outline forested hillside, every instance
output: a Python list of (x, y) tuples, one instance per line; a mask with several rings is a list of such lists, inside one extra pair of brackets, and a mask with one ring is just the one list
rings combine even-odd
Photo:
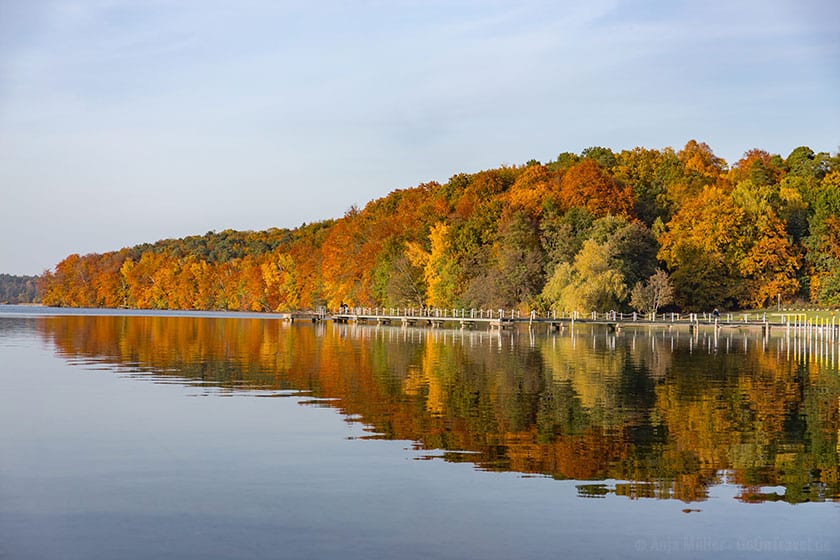
[(38, 276), (18, 276), (6, 274), (0, 274), (0, 303), (15, 304), (36, 302), (38, 297)]
[(703, 143), (690, 140), (682, 150), (637, 148), (616, 153), (606, 148), (588, 148), (580, 154), (563, 153), (555, 160), (456, 175), (444, 184), (430, 183), (394, 192), (338, 219), (295, 228), (250, 232), (226, 231), (138, 246), (104, 254), (70, 255), (42, 277), (43, 301), (46, 305), (274, 311), (337, 305), (471, 307), (572, 310), (653, 309), (670, 302), (681, 310), (757, 307), (800, 299), (823, 305), (840, 305), (840, 158), (800, 146), (786, 157), (752, 149), (730, 166)]

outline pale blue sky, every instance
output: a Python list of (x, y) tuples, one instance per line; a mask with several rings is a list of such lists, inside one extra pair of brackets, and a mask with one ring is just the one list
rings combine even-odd
[(70, 253), (104, 252), (143, 242), (220, 230), (289, 227), (342, 215), (351, 206), (424, 181), (446, 181), (451, 175), (537, 159), (545, 163), (564, 151), (579, 152), (588, 146), (679, 148), (692, 138), (705, 142), (730, 163), (755, 146), (785, 156), (800, 144), (835, 153), (840, 145), (840, 3), (834, 0), (668, 1), (356, 1), (79, 0), (75, 1), (0, 0), (0, 272), (36, 275)]

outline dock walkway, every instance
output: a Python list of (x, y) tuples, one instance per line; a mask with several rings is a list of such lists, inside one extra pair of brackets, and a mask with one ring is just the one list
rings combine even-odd
[(441, 327), (448, 326), (459, 326), (464, 329), (485, 325), (492, 329), (504, 329), (523, 324), (532, 326), (541, 325), (557, 331), (580, 325), (602, 325), (614, 331), (633, 326), (642, 326), (666, 328), (685, 328), (693, 331), (705, 328), (724, 329), (759, 329), (768, 336), (772, 329), (785, 329), (789, 332), (814, 329), (830, 334), (832, 338), (840, 338), (840, 322), (835, 322), (834, 318), (808, 321), (803, 315), (794, 313), (767, 314), (727, 313), (715, 318), (711, 313), (691, 313), (687, 314), (671, 313), (647, 314), (614, 312), (582, 314), (540, 313), (533, 311), (524, 315), (516, 310), (460, 309), (366, 308), (352, 308), (333, 313), (312, 314), (314, 320), (328, 320), (339, 323)]

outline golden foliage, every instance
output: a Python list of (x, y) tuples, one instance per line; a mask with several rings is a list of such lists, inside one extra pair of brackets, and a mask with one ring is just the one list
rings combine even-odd
[[(446, 184), (428, 183), (398, 191), (347, 212), (341, 219), (300, 226), (291, 230), (272, 229), (259, 232), (222, 231), (91, 255), (70, 255), (40, 278), (41, 301), (55, 306), (254, 310), (273, 311), (349, 303), (360, 306), (409, 305), (424, 299), (431, 306), (503, 304), (524, 309), (536, 304), (534, 294), (551, 292), (550, 303), (560, 302), (558, 279), (552, 277), (558, 264), (572, 265), (588, 238), (602, 244), (606, 229), (596, 222), (604, 216), (645, 223), (656, 233), (661, 260), (675, 284), (677, 304), (690, 309), (715, 301), (732, 307), (764, 305), (774, 297), (808, 297), (825, 304), (840, 301), (840, 282), (831, 219), (840, 215), (840, 160), (802, 148), (784, 159), (758, 149), (748, 151), (731, 169), (705, 144), (691, 139), (681, 150), (636, 148), (616, 154), (605, 148), (586, 149), (580, 157), (562, 153), (557, 162), (503, 167), (453, 176)], [(587, 306), (608, 304), (567, 290), (565, 308), (592, 311)], [(505, 230), (511, 216), (520, 216), (534, 232), (527, 242)], [(623, 269), (635, 257), (630, 251), (609, 259), (610, 268)], [(613, 304), (629, 309), (626, 294), (616, 288)], [(811, 282), (803, 288), (797, 279), (810, 274)]]

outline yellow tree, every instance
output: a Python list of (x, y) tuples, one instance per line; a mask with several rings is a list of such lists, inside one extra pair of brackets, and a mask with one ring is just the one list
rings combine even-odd
[(617, 308), (627, 296), (627, 289), (622, 274), (612, 266), (609, 246), (590, 239), (585, 241), (573, 264), (563, 263), (557, 266), (553, 275), (542, 292), (543, 299), (552, 310), (567, 312), (575, 311), (583, 313), (594, 311), (605, 311)]
[(423, 269), (427, 288), (427, 304), (432, 307), (446, 307), (455, 303), (457, 264), (450, 252), (451, 243), (450, 236), (450, 227), (443, 222), (439, 222), (432, 227), (429, 236), (430, 250), (425, 250), (418, 242), (406, 242), (406, 255), (412, 264)]
[(763, 307), (777, 298), (788, 299), (794, 296), (800, 287), (795, 275), (801, 266), (800, 255), (788, 240), (783, 223), (776, 216), (771, 216), (770, 222), (761, 230), (759, 239), (754, 243), (740, 263), (740, 270), (747, 280), (747, 292), (741, 303), (746, 306)]
[(345, 302), (363, 305), (368, 303), (366, 287), (363, 283), (364, 270), (360, 267), (359, 256), (362, 246), (366, 242), (363, 219), (358, 209), (354, 208), (349, 211), (329, 229), (328, 235), (321, 248), (322, 258), (321, 275), (323, 279), (324, 290), (330, 307), (337, 308), (340, 302)]
[(539, 217), (542, 213), (545, 203), (550, 200), (554, 200), (558, 198), (556, 190), (553, 186), (556, 181), (556, 174), (552, 174), (543, 165), (535, 164), (525, 168), (508, 191), (501, 195), (501, 199), (511, 207), (524, 209), (531, 217)]
[(215, 308), (216, 303), (215, 284), (215, 268), (203, 260), (198, 260), (190, 255), (181, 265), (180, 278), (181, 289), (185, 292), (182, 297), (186, 300), (187, 309), (201, 309), (206, 310)]
[(676, 211), (688, 200), (696, 196), (706, 187), (717, 185), (723, 187), (726, 183), (723, 173), (726, 167), (726, 162), (722, 159), (715, 156), (710, 147), (704, 143), (700, 143), (695, 140), (690, 140), (681, 151), (676, 154), (678, 167), (673, 169), (668, 174), (666, 185), (666, 197), (671, 208)]
[(144, 253), (137, 262), (130, 258), (125, 261), (121, 267), (120, 272), (124, 280), (127, 290), (127, 301), (129, 306), (143, 309), (152, 308), (151, 297), (151, 288), (153, 283), (151, 274), (153, 269), (150, 265), (150, 261), (153, 257), (152, 253)]
[(741, 233), (745, 228), (743, 209), (736, 205), (730, 194), (717, 187), (706, 187), (696, 196), (688, 199), (667, 225), (667, 229), (658, 238), (661, 247), (657, 257), (666, 263), (671, 271), (675, 290), (675, 300), (681, 307), (689, 309), (726, 305), (733, 306), (741, 299), (742, 281), (738, 264), (748, 250)]
[(260, 266), (265, 287), (265, 296), (271, 310), (275, 311), (296, 309), (299, 305), (299, 301), (295, 271), (295, 262), (287, 252), (269, 256)]
[(294, 231), (294, 237), (288, 247), (287, 251), (295, 264), (295, 273), (297, 288), (298, 305), (303, 308), (314, 308), (325, 303), (323, 265), (324, 258), (322, 247), (334, 222), (325, 222), (301, 227)]
[(684, 148), (676, 154), (680, 160), (684, 164), (686, 172), (690, 174), (695, 174), (705, 178), (709, 184), (714, 184), (726, 167), (726, 162), (721, 158), (717, 157), (706, 143), (701, 143), (693, 139), (688, 141)]
[(671, 266), (680, 264), (676, 261), (676, 252), (681, 245), (691, 244), (710, 252), (722, 252), (736, 248), (744, 249), (737, 246), (740, 231), (744, 215), (743, 209), (736, 205), (729, 194), (716, 187), (707, 187), (697, 196), (690, 199), (686, 203), (667, 225), (667, 229), (659, 238), (661, 249), (658, 256)]

